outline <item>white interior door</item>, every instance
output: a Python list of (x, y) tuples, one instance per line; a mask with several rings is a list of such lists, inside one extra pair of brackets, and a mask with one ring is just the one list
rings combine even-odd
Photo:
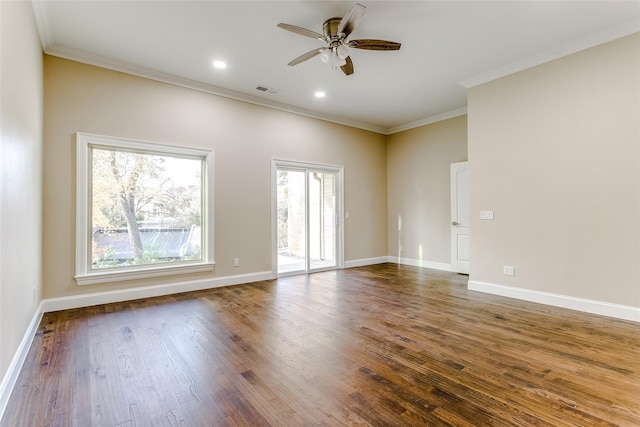
[(468, 162), (452, 163), (450, 171), (451, 177), (451, 261), (452, 271), (460, 273), (469, 274), (469, 266), (470, 262), (469, 255), (469, 193)]

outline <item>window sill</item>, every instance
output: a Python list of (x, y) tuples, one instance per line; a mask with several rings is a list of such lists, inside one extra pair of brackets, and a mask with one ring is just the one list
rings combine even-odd
[(157, 266), (146, 268), (88, 273), (75, 276), (75, 280), (79, 286), (122, 281), (141, 279), (164, 276), (193, 273), (200, 272), (213, 271), (216, 263), (205, 263), (203, 264), (197, 264), (176, 266), (172, 265), (162, 266)]

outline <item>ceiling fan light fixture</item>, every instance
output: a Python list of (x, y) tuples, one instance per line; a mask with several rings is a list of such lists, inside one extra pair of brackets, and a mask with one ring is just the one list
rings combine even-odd
[(328, 50), (325, 50), (319, 55), (320, 59), (323, 63), (329, 63), (330, 57), (330, 53), (331, 51), (327, 49)]
[(346, 45), (342, 44), (336, 48), (336, 53), (339, 59), (340, 58), (341, 60), (345, 60), (348, 55), (349, 57), (349, 49)]

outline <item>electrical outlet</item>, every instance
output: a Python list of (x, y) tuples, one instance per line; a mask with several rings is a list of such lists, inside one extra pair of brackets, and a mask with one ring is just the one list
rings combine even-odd
[(514, 276), (514, 267), (512, 266), (505, 266), (504, 265), (503, 270), (504, 275), (513, 276)]
[(239, 258), (234, 258), (234, 267), (239, 267), (240, 263), (240, 262)]

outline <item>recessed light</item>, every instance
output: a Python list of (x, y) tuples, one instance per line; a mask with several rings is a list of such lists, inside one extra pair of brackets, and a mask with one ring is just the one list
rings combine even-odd
[(219, 60), (215, 60), (214, 62), (213, 60), (213, 66), (216, 68), (221, 69), (225, 69), (227, 66), (228, 65), (224, 62)]
[(325, 97), (326, 93), (323, 91), (316, 91), (315, 93), (315, 97), (320, 98), (321, 98)]

